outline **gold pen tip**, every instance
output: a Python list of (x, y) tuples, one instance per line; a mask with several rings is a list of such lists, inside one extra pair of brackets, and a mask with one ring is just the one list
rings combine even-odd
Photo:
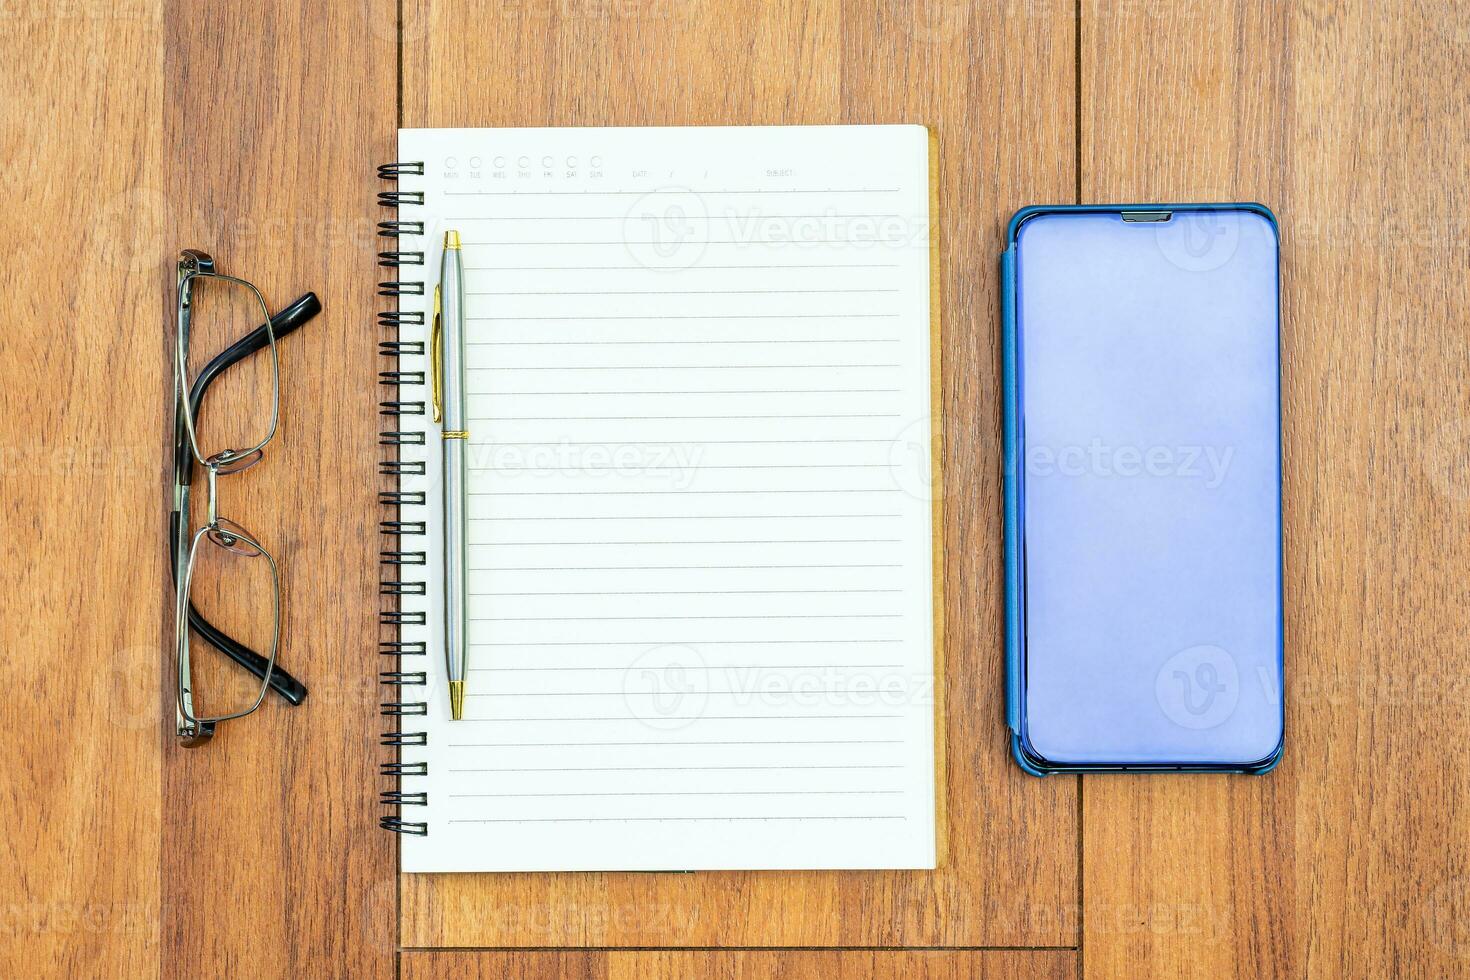
[(464, 681), (450, 681), (449, 684), (452, 720), (461, 720), (463, 712)]
[(460, 237), (457, 231), (452, 230), (445, 232), (444, 241), (444, 247), (447, 249), (453, 249), (458, 250), (461, 246)]

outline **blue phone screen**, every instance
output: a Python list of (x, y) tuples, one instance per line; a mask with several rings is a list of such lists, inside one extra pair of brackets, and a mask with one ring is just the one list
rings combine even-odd
[(1024, 631), (1023, 742), (1030, 752), (1055, 765), (1249, 765), (1271, 757), (1282, 738), (1282, 668), (1278, 245), (1273, 223), (1255, 211), (1230, 209), (1173, 213), (1167, 221), (1126, 222), (1119, 213), (1042, 214), (1021, 224), (1016, 247), (1017, 388), (1021, 420)]

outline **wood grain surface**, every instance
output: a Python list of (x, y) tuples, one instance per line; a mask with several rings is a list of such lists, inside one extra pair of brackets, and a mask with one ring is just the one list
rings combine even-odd
[[(3, 520), (0, 596), (4, 736), (0, 738), (0, 840), (0, 976), (32, 976), (43, 963), (58, 976), (128, 976), (149, 973), (159, 954), (161, 778), (159, 711), (161, 590), (166, 576), (161, 453), (164, 387), (163, 266), (143, 254), (160, 248), (162, 42), (159, 18), (151, 8), (135, 8), (134, 19), (94, 25), (65, 15), (64, 5), (44, 2), (1, 18), (0, 153), (9, 201), (0, 216), (7, 252), (0, 271), (6, 323), (0, 334), (0, 504)], [(46, 119), (64, 119), (65, 126), (37, 126)]]
[(1470, 24), (1463, 6), (1244, 3), (1082, 4), (1082, 191), (1086, 200), (1260, 200), (1275, 209), (1282, 226), (1283, 266), (1287, 744), (1284, 763), (1266, 778), (1176, 776), (1084, 779), (1084, 963), (1087, 976), (1318, 977), (1452, 976), (1470, 973), (1470, 594), (1470, 350), (1469, 309)]
[[(149, 977), (248, 972), (264, 976), (749, 977), (1470, 976), (1470, 328), (1469, 16), (1461, 2), (1347, 5), (1320, 0), (1004, 0), (1000, 3), (806, 0), (365, 0), (188, 5), (174, 0), (0, 2), (0, 160), (15, 200), (3, 212), (0, 453), (4, 713), (0, 975)], [(947, 479), (949, 861), (939, 873), (398, 876), (393, 839), (377, 830), (376, 484), (375, 163), (389, 158), (398, 122), (408, 125), (919, 122), (940, 138)], [(1006, 759), (1001, 712), (996, 253), (1004, 220), (1020, 204), (1081, 199), (1258, 199), (1275, 208), (1283, 227), (1288, 733), (1286, 761), (1269, 777), (1024, 778)], [(282, 429), (267, 462), (224, 488), (229, 514), (256, 530), (282, 557), (286, 599), (282, 662), (313, 688), (300, 709), (273, 702), (196, 752), (173, 745), (164, 514), (174, 254), (184, 244), (205, 248), (280, 305), (314, 288), (326, 312), (282, 344)], [(678, 949), (712, 946), (1016, 946), (1054, 949)], [(548, 948), (429, 952), (437, 943)]]
[[(224, 725), (212, 745), (188, 751), (164, 744), (163, 910), (164, 976), (250, 971), (269, 976), (336, 974), (364, 978), (391, 974), (394, 942), (393, 840), (377, 829), (377, 525), (376, 306), (375, 166), (390, 145), (395, 104), (395, 10), (391, 1), (326, 6), (295, 0), (270, 5), (212, 5), (206, 18), (196, 5), (170, 0), (165, 9), (164, 187), (169, 210), (164, 234), (144, 244), (154, 269), (171, 265), (176, 247), (189, 244), (212, 252), (222, 270), (254, 280), (277, 309), (308, 289), (318, 292), (324, 312), (281, 343), (281, 427), (264, 463), (221, 485), (222, 513), (251, 529), (281, 557), (284, 594), (282, 663), (312, 688), (307, 702), (293, 709), (272, 698), (255, 716)], [(165, 391), (160, 385), (150, 402), (162, 420)], [(145, 598), (162, 594), (162, 578)]]
[[(7, 210), (5, 373), (5, 680), (7, 684), (5, 922), (0, 971), (9, 976), (171, 976), (253, 969), (263, 975), (318, 974), (327, 962), (356, 977), (390, 974), (396, 933), (392, 842), (374, 828), (375, 467), (371, 298), (373, 164), (388, 144), (393, 121), (395, 30), (371, 32), (369, 21), (394, 18), (391, 3), (335, 15), (288, 2), (269, 10), (213, 8), (205, 21), (193, 4), (50, 4), (3, 12), (6, 171), (24, 206)], [(269, 701), (255, 717), (224, 725), (213, 745), (185, 752), (172, 739), (171, 604), (165, 531), (174, 262), (183, 245), (212, 251), (223, 270), (256, 280), (275, 306), (315, 288), (327, 311), (282, 345), (282, 427), (265, 463), (222, 486), (224, 514), (255, 530), (281, 560), (286, 603), (281, 661), (312, 687), (299, 709)]]
[(1009, 763), (1002, 731), (1001, 607), (997, 291), (1000, 216), (1022, 201), (1067, 198), (1074, 192), (1073, 102), (1064, 97), (1074, 78), (1073, 9), (1013, 6), (983, 15), (958, 4), (650, 0), (592, 7), (536, 0), (500, 8), (467, 0), (405, 3), (405, 126), (669, 125), (906, 122), (934, 126), (939, 139), (946, 474), (948, 629), (946, 649), (948, 858), (938, 872), (866, 872), (404, 876), (402, 941), (407, 946), (915, 945), (1068, 946), (1076, 943), (1076, 781), (1030, 781)]
[(697, 977), (712, 980), (796, 980), (818, 977), (829, 980), (1072, 980), (1077, 976), (1074, 952), (1051, 950), (922, 951), (912, 950), (804, 950), (646, 951), (578, 951), (556, 952), (429, 951), (405, 953), (402, 958), (402, 980), (430, 980), (447, 977), (469, 980), (632, 980)]

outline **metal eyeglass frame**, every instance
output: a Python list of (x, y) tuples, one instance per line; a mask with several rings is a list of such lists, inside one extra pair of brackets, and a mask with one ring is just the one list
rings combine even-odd
[[(181, 252), (177, 270), (177, 325), (174, 382), (175, 400), (174, 481), (170, 528), (171, 570), (175, 586), (176, 732), (184, 746), (198, 746), (211, 738), (218, 723), (254, 712), (269, 688), (293, 706), (307, 697), (307, 688), (275, 663), (280, 633), (280, 583), (277, 562), (245, 529), (217, 514), (218, 477), (241, 472), (259, 461), (279, 422), (279, 363), (275, 342), (310, 320), (322, 308), (314, 293), (306, 293), (272, 318), (258, 289), (250, 282), (218, 273), (209, 254), (191, 249)], [(189, 600), (198, 546), (206, 535), (211, 543), (245, 557), (265, 557), (272, 576), (274, 628), (270, 654), (264, 657), (209, 623)], [(198, 415), (207, 387), (228, 368), (268, 346), (272, 357), (272, 405), (270, 425), (263, 439), (249, 449), (227, 450), (204, 457), (196, 433)], [(190, 384), (187, 374), (194, 280), (208, 278), (248, 289), (261, 309), (261, 324), (206, 364)], [(191, 630), (263, 682), (254, 702), (245, 710), (213, 717), (199, 717), (194, 712), (190, 654)], [(191, 535), (190, 491), (196, 462), (205, 469), (208, 492), (207, 522)]]

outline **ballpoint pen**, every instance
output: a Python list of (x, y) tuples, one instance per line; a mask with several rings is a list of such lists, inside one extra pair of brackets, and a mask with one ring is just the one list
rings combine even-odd
[(435, 294), (435, 313), (431, 355), (434, 378), (434, 420), (442, 424), (443, 465), (442, 480), (444, 541), (445, 651), (452, 719), (462, 719), (466, 666), (466, 523), (467, 435), (465, 413), (464, 341), (465, 337), (463, 266), (458, 231), (445, 232), (439, 282)]

